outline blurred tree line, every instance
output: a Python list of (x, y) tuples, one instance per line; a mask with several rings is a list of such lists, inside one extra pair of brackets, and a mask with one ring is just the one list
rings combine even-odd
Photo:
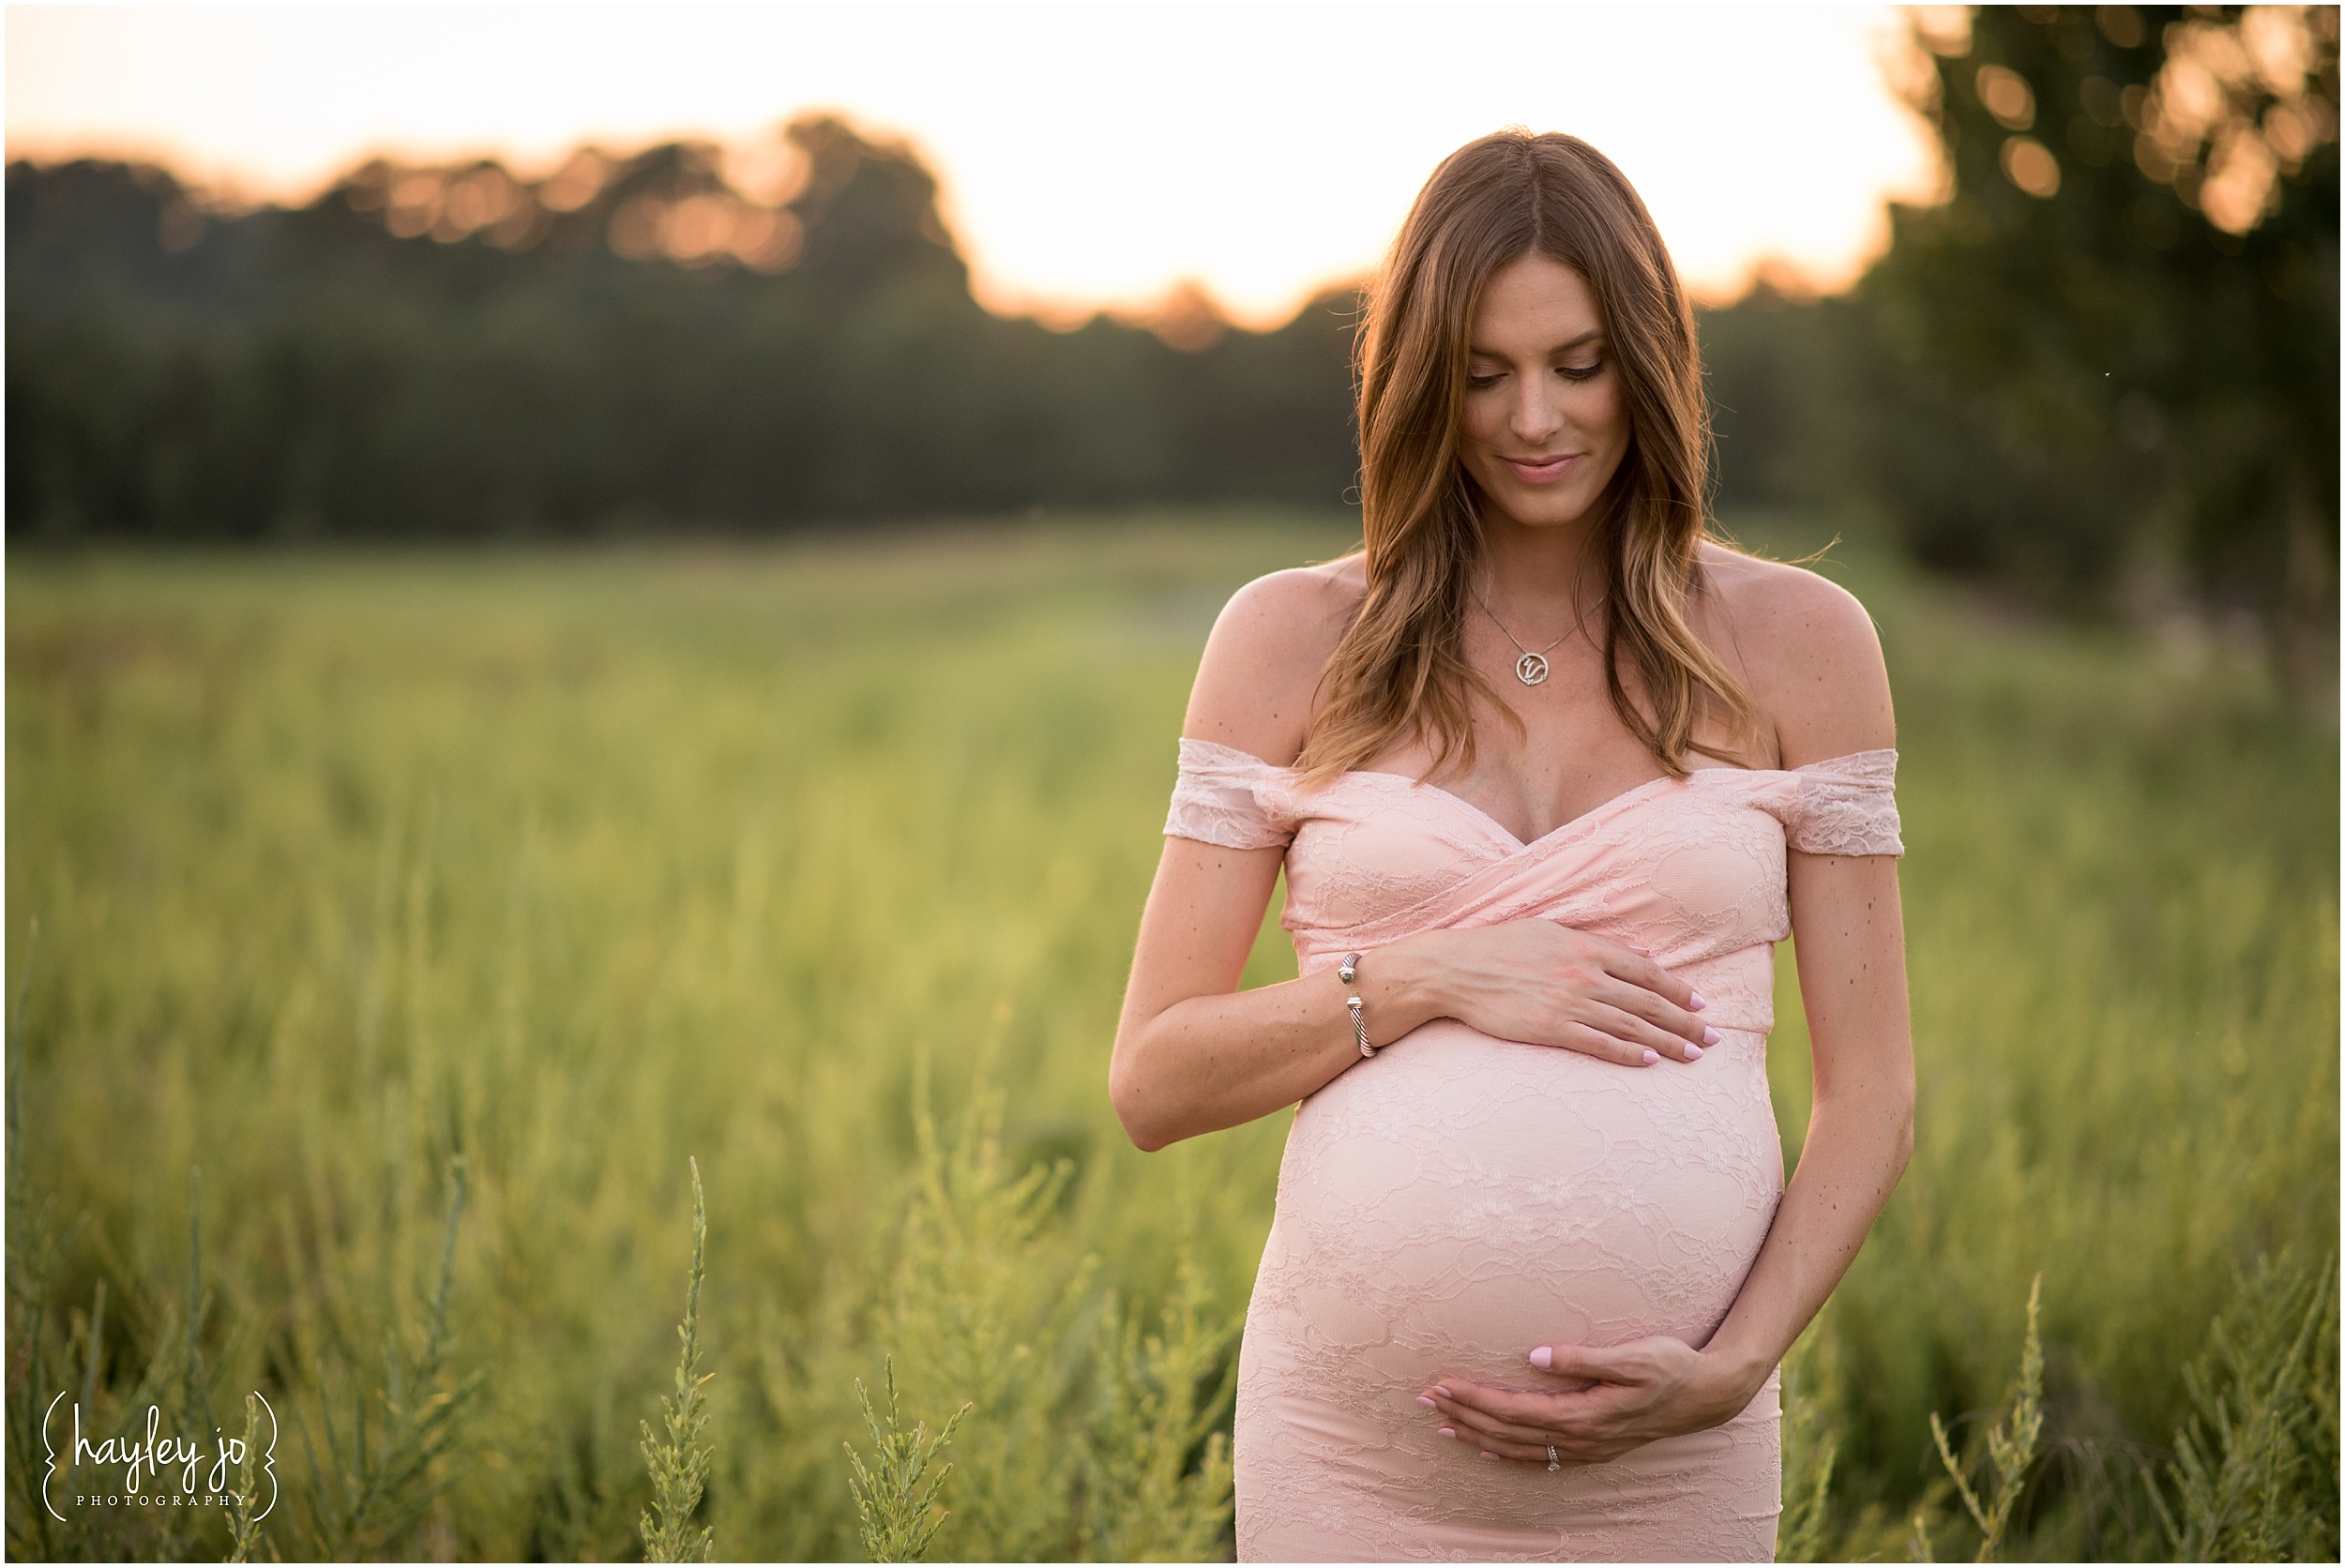
[(1176, 299), (1154, 331), (1100, 317), (1064, 334), (980, 309), (935, 208), (936, 181), (904, 151), (818, 116), (786, 128), (802, 175), (789, 201), (761, 204), (728, 184), (714, 147), (669, 143), (623, 159), (582, 148), (554, 175), (528, 183), (492, 160), (432, 170), (368, 163), (305, 207), (209, 215), (163, 170), (88, 161), (8, 169), (8, 527), (15, 538), (475, 537), (680, 523), (741, 528), (1156, 500), (1338, 500), (1354, 464), (1344, 398), (1352, 296), (1315, 302), (1277, 333), (1227, 331), (1199, 296)]
[[(1268, 334), (1231, 328), (1192, 291), (1144, 324), (1099, 317), (1066, 333), (983, 310), (936, 210), (934, 178), (904, 149), (814, 116), (785, 128), (800, 178), (783, 200), (744, 194), (711, 147), (675, 143), (620, 159), (588, 148), (536, 182), (489, 161), (432, 169), (368, 163), (305, 207), (213, 213), (161, 170), (89, 162), (8, 169), (8, 529), (14, 539), (538, 535), (678, 523), (755, 530), (869, 519), (1234, 499), (1339, 503), (1354, 477), (1346, 364), (1355, 299), (1337, 291)], [(1951, 199), (1892, 213), (1893, 247), (1849, 294), (1810, 300), (1768, 285), (1704, 317), (1703, 340), (1718, 415), (1720, 502), (1873, 516), (1927, 565), (1984, 577), (2064, 610), (2203, 601), (2253, 612), (2307, 674), (2336, 606), (2337, 524), (2337, 11), (2333, 8), (1988, 7), (1949, 34), (1918, 19), (1932, 69), (1909, 87), (1944, 145)]]

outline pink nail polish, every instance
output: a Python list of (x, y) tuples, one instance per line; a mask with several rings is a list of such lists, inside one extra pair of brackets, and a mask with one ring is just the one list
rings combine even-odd
[(1453, 1398), (1456, 1396), (1446, 1387), (1436, 1384), (1430, 1393), (1442, 1398)]
[(1490, 1451), (1482, 1451), (1480, 1456), (1485, 1460), (1497, 1460), (1501, 1457), (1494, 1453)]
[(1528, 1358), (1531, 1365), (1543, 1370), (1551, 1367), (1553, 1353), (1551, 1347), (1541, 1346), (1531, 1351)]
[(1648, 1066), (1657, 1063), (1660, 1059), (1658, 1052), (1651, 1048), (1645, 1048), (1642, 1053), (1643, 1063)]
[(1683, 1056), (1686, 1061), (1691, 1062), (1700, 1060), (1703, 1053), (1702, 1048), (1688, 1042), (1683, 1048)]
[(1714, 1047), (1719, 1044), (1722, 1038), (1717, 1028), (1705, 1027), (1704, 1035), (1702, 1044), (1706, 1047)]
[(1706, 1001), (1698, 991), (1690, 992), (1689, 1010), (1700, 1011), (1706, 1009), (1708, 1004)]
[(1454, 1440), (1458, 1435), (1452, 1427), (1444, 1426), (1439, 1429), (1439, 1435)]
[(1437, 1402), (1430, 1397), (1420, 1395), (1417, 1400), (1420, 1405), (1430, 1409), (1438, 1409)]

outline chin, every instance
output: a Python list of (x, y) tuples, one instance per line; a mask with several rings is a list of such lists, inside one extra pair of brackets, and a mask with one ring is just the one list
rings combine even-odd
[(1522, 527), (1537, 529), (1565, 528), (1579, 524), (1593, 516), (1597, 497), (1572, 492), (1559, 492), (1510, 485), (1506, 490), (1493, 493), (1504, 515)]

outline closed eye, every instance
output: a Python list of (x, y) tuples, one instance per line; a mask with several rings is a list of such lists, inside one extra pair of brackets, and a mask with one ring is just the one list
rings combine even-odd
[[(1584, 366), (1557, 366), (1557, 373), (1573, 383), (1583, 383), (1591, 380), (1602, 372), (1605, 362), (1599, 360)], [(1475, 391), (1486, 390), (1494, 386), (1505, 378), (1505, 371), (1493, 372), (1470, 372), (1466, 379), (1469, 388)]]

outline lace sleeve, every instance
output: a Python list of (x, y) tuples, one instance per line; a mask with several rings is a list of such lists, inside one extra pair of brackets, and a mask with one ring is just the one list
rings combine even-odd
[(1894, 791), (1897, 752), (1879, 748), (1817, 762), (1793, 770), (1798, 788), (1795, 811), (1787, 838), (1790, 849), (1807, 853), (1843, 856), (1902, 855), (1903, 848)]
[(1232, 849), (1249, 849), (1283, 846), (1293, 838), (1294, 824), (1286, 804), (1286, 790), (1278, 769), (1243, 751), (1211, 743), (1184, 738), (1179, 742), (1179, 767), (1164, 833)]

